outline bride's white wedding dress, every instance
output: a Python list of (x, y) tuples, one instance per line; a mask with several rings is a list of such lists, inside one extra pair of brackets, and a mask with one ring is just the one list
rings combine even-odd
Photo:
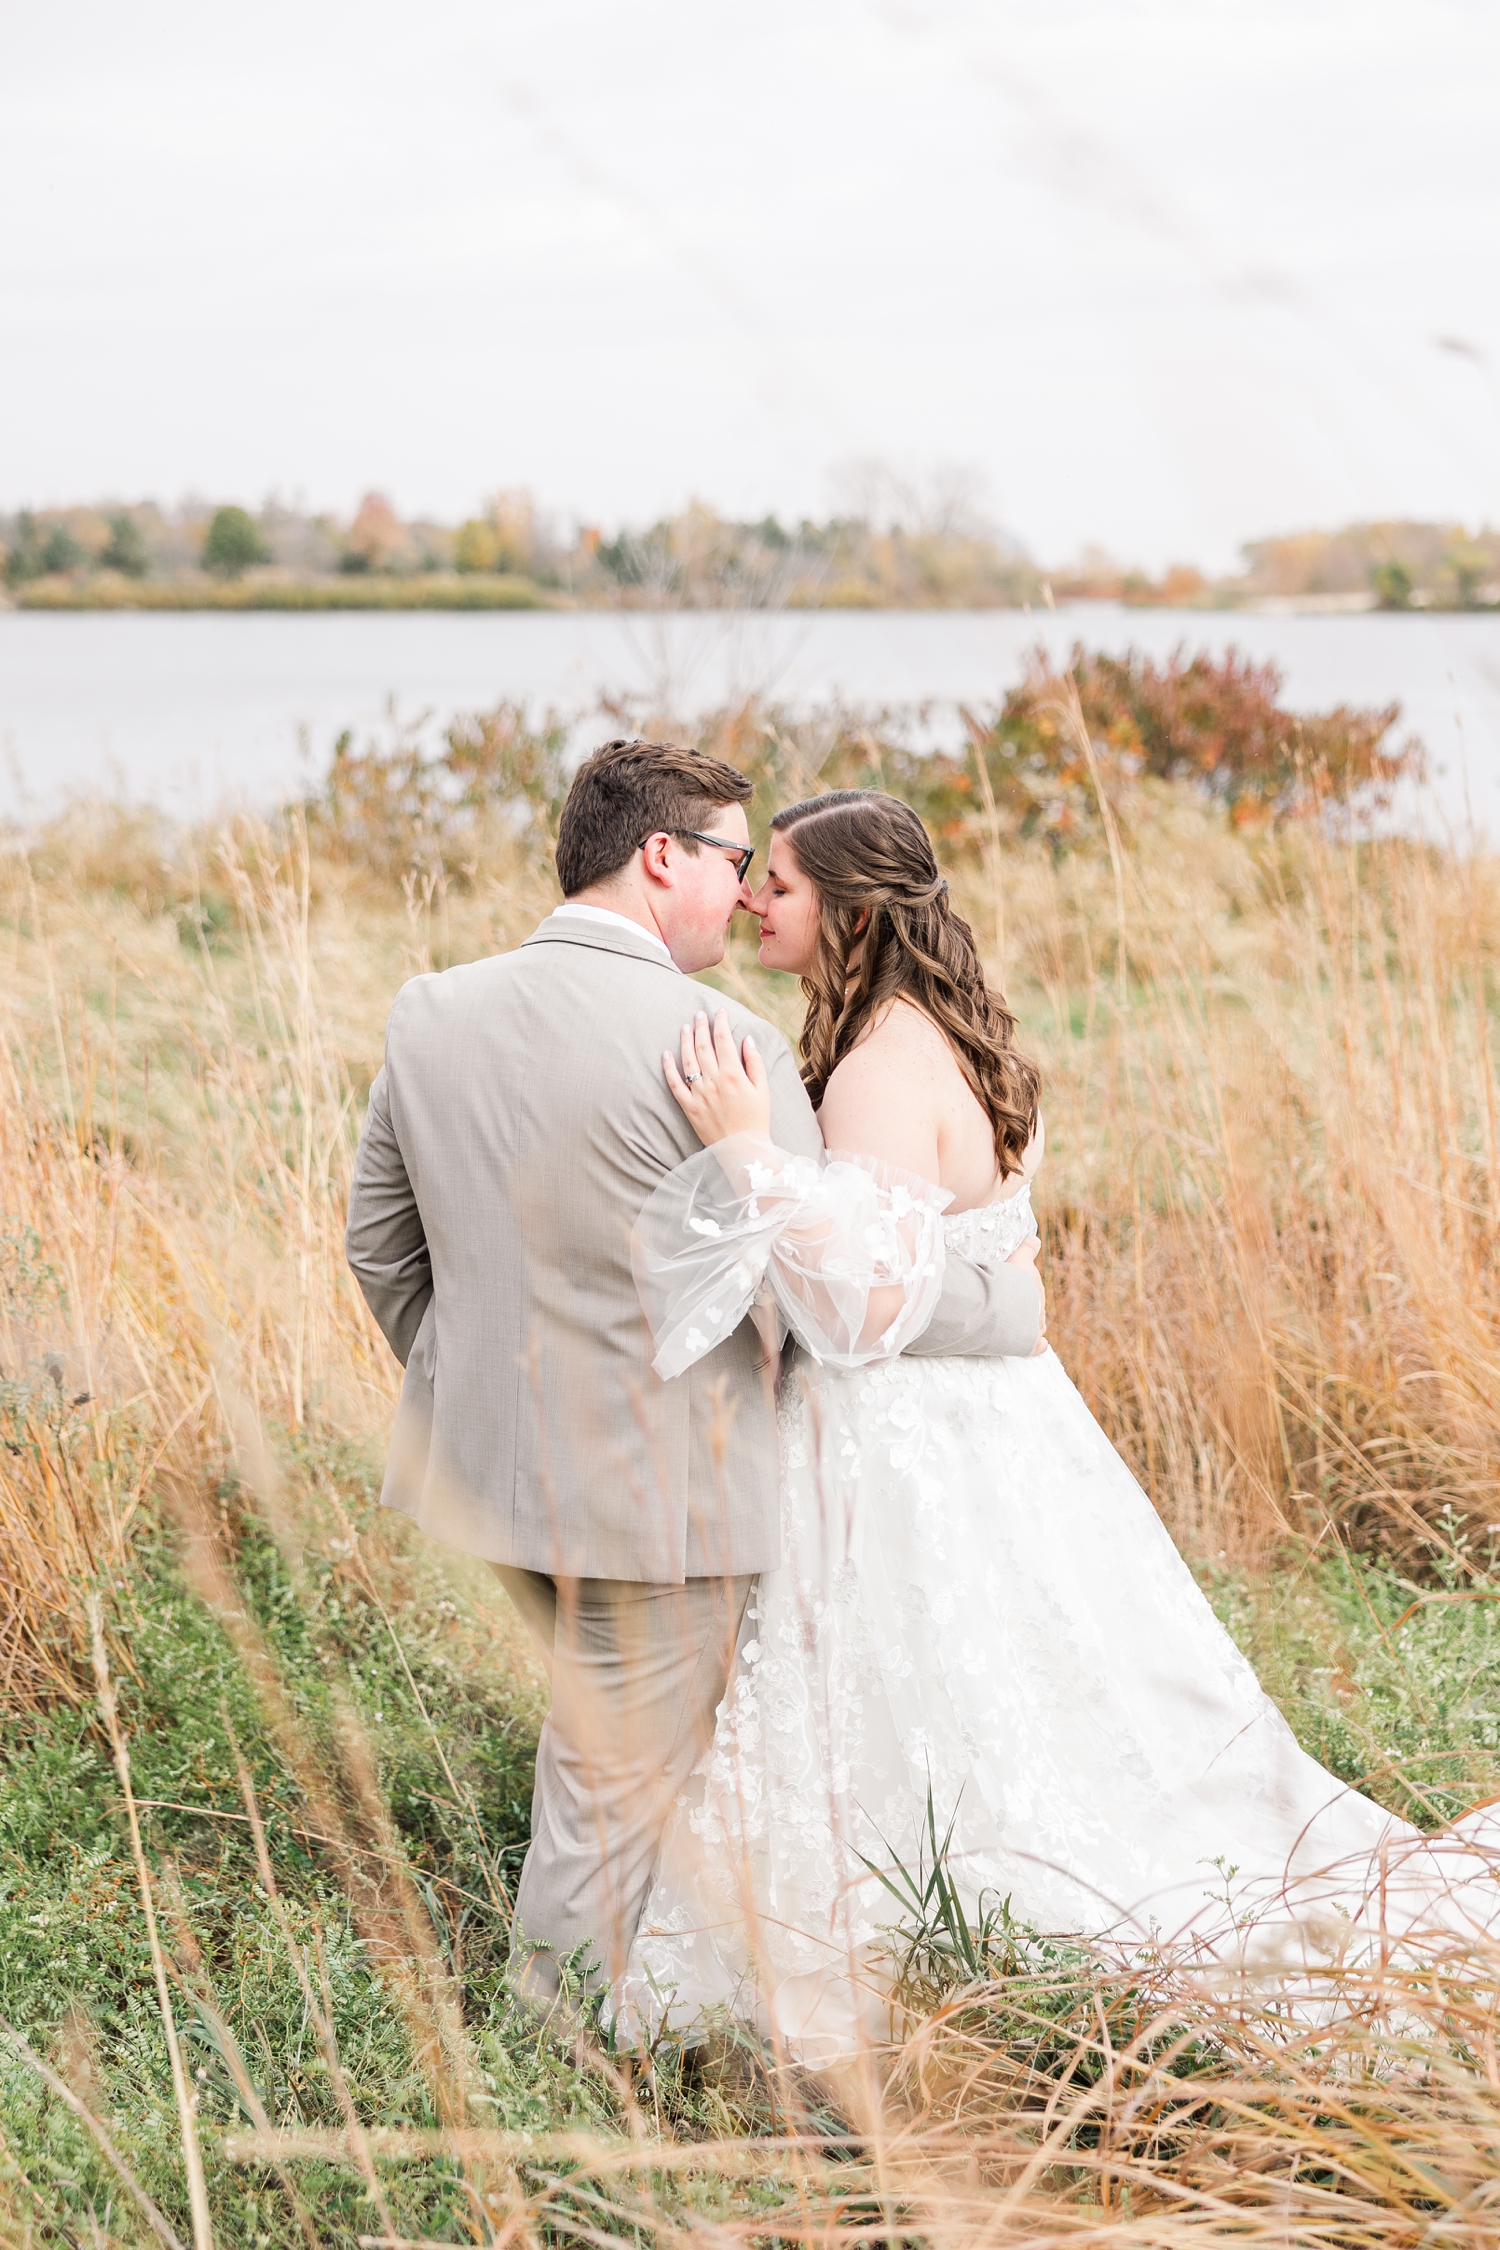
[[(986, 1894), (1035, 1930), (1182, 1947), (1188, 1957), (1278, 1965), (1346, 1957), (1398, 1917), (1409, 1927), (1437, 1913), (1459, 1930), (1489, 1921), (1496, 1893), (1484, 1859), (1452, 1841), (1448, 1857), (1307, 1757), (1218, 1620), (1149, 1502), (1051, 1351), (1029, 1361), (900, 1357), (940, 1283), (945, 1248), (1000, 1260), (1035, 1230), (1029, 1192), (944, 1218), (945, 1195), (873, 1163), (830, 1158), (824, 1168), (764, 1153), (731, 1184), (711, 1151), (680, 1168), (648, 1204), (637, 1232), (637, 1272), (667, 1373), (699, 1355), (767, 1284), (803, 1344), (779, 1402), (785, 1565), (761, 1579), (712, 1744), (674, 1814), (661, 1863), (614, 2005), (621, 2037), (639, 2041), (726, 2007), (811, 2060), (883, 2031), (879, 1955), (898, 1908), (865, 1863), (918, 1869), (931, 1797), (939, 1835), (954, 1821), (949, 1867), (973, 1910)], [(861, 1341), (871, 1290), (900, 1291), (901, 1313), (873, 1343)]]

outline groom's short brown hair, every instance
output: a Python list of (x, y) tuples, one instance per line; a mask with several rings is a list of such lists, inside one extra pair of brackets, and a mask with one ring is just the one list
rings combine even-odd
[[(705, 828), (715, 810), (749, 800), (754, 786), (737, 768), (687, 746), (617, 738), (598, 748), (576, 772), (560, 818), (555, 855), (557, 873), (564, 897), (571, 898), (620, 871), (649, 835)], [(699, 846), (688, 839), (687, 849), (696, 855)]]

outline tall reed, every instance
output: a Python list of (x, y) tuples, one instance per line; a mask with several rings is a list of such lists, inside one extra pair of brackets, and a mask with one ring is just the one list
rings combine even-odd
[(1193, 1549), (1261, 1562), (1285, 1535), (1388, 1543), (1411, 1556), (1481, 1530), (1491, 1516), (1500, 1436), (1500, 1202), (1492, 1032), (1500, 932), (1496, 863), (1399, 841), (1353, 845), (1305, 824), (1247, 849), (1168, 814), (1150, 839), (1137, 834), (1118, 893), (1101, 867), (1025, 867), (1006, 899), (1050, 1082), (1051, 1160), (1037, 1199), (1046, 1216), (1057, 1347), (1178, 1536)]

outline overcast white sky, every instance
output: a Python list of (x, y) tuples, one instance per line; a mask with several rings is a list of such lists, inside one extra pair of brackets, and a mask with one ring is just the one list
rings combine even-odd
[[(465, 513), (489, 490), (523, 484), (563, 517), (637, 521), (699, 494), (731, 512), (823, 513), (839, 462), (878, 454), (916, 475), (967, 462), (983, 472), (994, 514), (1046, 561), (1096, 539), (1127, 560), (1230, 562), (1244, 537), (1380, 513), (1500, 520), (1500, 9), (1493, 0), (1096, 0), (531, 0), (257, 0), (256, 7), (0, 0), (0, 502), (43, 504), (101, 494), (296, 499), (345, 509), (377, 486), (407, 512)], [(1435, 349), (1439, 335), (1467, 341), (1481, 359)]]

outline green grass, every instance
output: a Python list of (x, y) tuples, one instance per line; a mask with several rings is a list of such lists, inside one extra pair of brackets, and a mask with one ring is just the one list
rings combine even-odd
[[(623, 2130), (625, 2114), (610, 2077), (518, 2016), (502, 1988), (506, 1922), (493, 1900), (523, 1852), (539, 1699), (497, 1589), (378, 1513), (367, 1462), (303, 1442), (284, 1451), (299, 1530), (276, 1541), (233, 1490), (223, 1495), (242, 1595), (272, 1654), (301, 1737), (331, 1772), (339, 1692), (349, 1695), (376, 1749), (380, 1780), (462, 2003), (471, 2051), (471, 2121), (514, 2131)], [(132, 1577), (108, 1589), (124, 1721), (169, 1950), (177, 1963), (177, 2020), (197, 2082), (217, 2241), (255, 2250), (306, 2239), (275, 2176), (224, 2157), (223, 2134), (249, 2124), (213, 2012), (227, 2020), (267, 2115), (277, 2127), (339, 2127), (340, 2106), (281, 1930), (260, 1887), (236, 1769), (236, 1742), (250, 1767), (289, 1924), (314, 1984), (326, 1979), (341, 2066), (366, 2126), (437, 2126), (430, 2085), (386, 1985), (372, 1969), (347, 1895), (314, 1839), (303, 1792), (262, 1721), (253, 1685), (219, 1621), (184, 1581), (178, 1538), (161, 1528), (142, 1542)], [(0, 2014), (89, 2098), (146, 2191), (188, 2239), (177, 2117), (118, 1782), (96, 1715), (86, 1709), (9, 1721), (0, 1740)], [(1333, 1555), (1257, 1580), (1215, 1577), (1210, 1594), (1311, 1752), (1394, 1807), (1430, 1823), (1500, 1785), (1500, 1603), (1430, 1601), (1397, 1628), (1412, 1599), (1435, 1593), (1382, 1564)], [(138, 2239), (111, 2166), (12, 2043), (0, 2038), (0, 2212), (18, 2240)], [(468, 2194), (452, 2158), (381, 2168), (392, 2220), (410, 2236), (467, 2241)], [(295, 2169), (320, 2240), (339, 2245), (380, 2230), (357, 2169), (309, 2160)], [(666, 2070), (651, 2096), (678, 2132), (698, 2137), (735, 2125), (718, 2096), (687, 2094)]]
[[(541, 1692), (507, 1601), (485, 1571), (432, 1546), (376, 1507), (369, 1463), (298, 1441), (281, 1464), (292, 1511), (275, 1536), (226, 1489), (237, 1585), (273, 1659), (305, 1758), (338, 1777), (338, 1698), (347, 1694), (375, 1750), (379, 1785), (463, 2013), (469, 2126), (532, 2136), (580, 2130), (621, 2145), (629, 2121), (613, 2065), (519, 2012), (503, 1985), (508, 1926), (503, 1900), (525, 1849)], [(270, 2168), (230, 2161), (223, 2137), (254, 2125), (221, 2030), (226, 2023), (264, 2114), (277, 2129), (342, 2129), (344, 2111), (287, 1944), (288, 1929), (335, 2028), (338, 2066), (364, 2128), (439, 2128), (446, 2122), (390, 1986), (372, 1966), (350, 1890), (320, 1848), (303, 1789), (263, 1721), (255, 1687), (228, 1634), (186, 1580), (181, 1538), (160, 1526), (139, 1541), (132, 1576), (106, 1589), (122, 1716), (173, 1981), (177, 2027), (194, 2075), (217, 2244), (259, 2250), (308, 2240), (284, 2187)], [(191, 2240), (177, 2113), (119, 1780), (96, 1710), (8, 1717), (0, 1728), (0, 2018), (89, 2103), (143, 2189), (185, 2241)], [(146, 2241), (115, 2170), (14, 2042), (0, 2033), (0, 2242)], [(444, 2155), (379, 2167), (389, 2218), (406, 2235), (459, 2242), (477, 2238), (463, 2165)], [(296, 2185), (320, 2243), (345, 2246), (381, 2228), (357, 2166), (308, 2159), (295, 2165)], [(649, 2088), (649, 2123), (701, 2140), (773, 2121), (720, 2091), (683, 2085), (680, 2057), (664, 2057)], [(652, 2207), (781, 2198), (787, 2183), (652, 2178)], [(565, 2235), (588, 2216), (567, 2184), (577, 2161), (540, 2160), (517, 2173)], [(243, 1756), (264, 1826), (286, 1927), (262, 1891), (237, 1769)]]
[[(1500, 1793), (1500, 1581), (1489, 1549), (1473, 1574), (1441, 1560), (1432, 1579), (1420, 1582), (1381, 1559), (1341, 1552), (1253, 1583), (1226, 1577), (1209, 1580), (1214, 1604), (1308, 1751), (1329, 1769), (1420, 1827), (1431, 1828)], [(1456, 1549), (1466, 1550), (1462, 1523), (1453, 1523)]]
[[(280, 1888), (307, 1961), (326, 1963), (341, 2062), (367, 2124), (436, 2124), (425, 2080), (385, 1987), (371, 1974), (347, 1899), (306, 1830), (307, 1808), (260, 1722), (253, 1687), (220, 1625), (182, 1581), (175, 1539), (161, 1532), (144, 1542), (133, 1580), (113, 1589), (112, 1622), (132, 1668), (121, 1682), (122, 1713), (152, 1861), (171, 1870), (209, 1988), (231, 2025), (267, 2113), (275, 2123), (338, 2126), (341, 2115), (282, 1936), (256, 1881), (254, 1854), (236, 1773), (235, 1739), (251, 1768)], [(351, 1569), (338, 1518), (324, 1510), (297, 1573), (265, 1532), (249, 1524), (238, 1539), (239, 1582), (273, 1653), (299, 1727), (315, 1748), (331, 1736), (334, 1682), (346, 1685), (378, 1751), (380, 1777), (449, 1964), (459, 1975), (491, 2121), (527, 2130), (612, 2115), (613, 2100), (511, 2014), (500, 1989), (506, 1926), (490, 1901), (493, 1868), (513, 1869), (524, 1846), (537, 1713), (535, 1690), (504, 1656), (487, 1663), (484, 1612), (464, 1606), (438, 1560), (400, 1555), (401, 1651)], [(109, 1747), (88, 1710), (10, 1721), (0, 1744), (0, 2013), (41, 2052), (55, 2051), (68, 2022), (117, 2143), (165, 2213), (184, 2229), (180, 2145), (141, 1909)], [(18, 2211), (75, 2220), (121, 2200), (106, 2163), (13, 2049), (0, 2039), (0, 2107)], [(207, 2015), (180, 1989), (178, 2018), (200, 2079), (206, 2146), (245, 2115)], [(266, 2192), (253, 2174), (210, 2159), (217, 2222), (224, 2243), (268, 2240)], [(306, 2192), (333, 2240), (372, 2224), (357, 2177), (328, 2169)], [(392, 2183), (392, 2204), (414, 2232), (442, 2222), (454, 2193), (440, 2166)], [(350, 1463), (302, 1460), (309, 1487), (337, 1483), (356, 1524), (371, 1517), (368, 1483)], [(448, 1764), (479, 1817), (453, 1796), (412, 1685), (440, 1720)], [(180, 1961), (190, 1952), (179, 1926), (168, 1938)]]

